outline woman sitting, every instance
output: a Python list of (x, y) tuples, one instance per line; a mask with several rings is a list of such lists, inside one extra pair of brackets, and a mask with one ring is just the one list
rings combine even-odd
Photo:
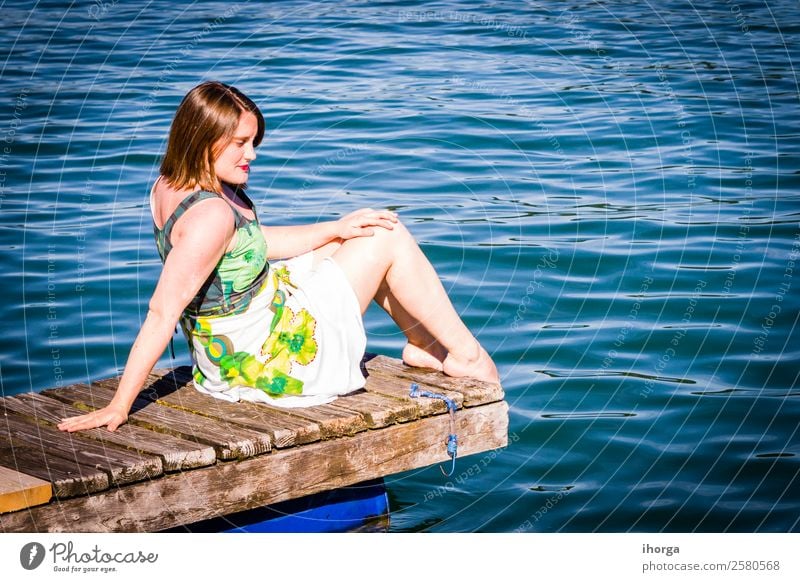
[(253, 101), (233, 87), (217, 82), (205, 82), (190, 90), (174, 115), (160, 176), (151, 190), (150, 203), (158, 249), (164, 265), (144, 322), (132, 348), (116, 393), (109, 405), (91, 413), (63, 420), (58, 427), (68, 432), (104, 426), (113, 431), (127, 420), (130, 408), (180, 322), (192, 355), (194, 386), (202, 392), (231, 401), (250, 400), (282, 407), (306, 406), (328, 402), (366, 384), (359, 366), (367, 344), (362, 317), (372, 299), (387, 311), (407, 337), (402, 359), (410, 366), (433, 368), (455, 377), (471, 377), (499, 384), (496, 365), (457, 315), (433, 267), (395, 213), (383, 210), (361, 209), (336, 220), (303, 226), (272, 227), (261, 225), (252, 202), (245, 192), (249, 171), (265, 131), (264, 117)]

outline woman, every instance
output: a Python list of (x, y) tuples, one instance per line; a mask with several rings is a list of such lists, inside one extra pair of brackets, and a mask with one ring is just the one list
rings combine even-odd
[(387, 311), (408, 337), (402, 359), (409, 365), (436, 369), (455, 377), (467, 376), (499, 384), (496, 366), (458, 316), (433, 268), (394, 212), (360, 209), (336, 221), (293, 227), (261, 227), (252, 203), (244, 191), (250, 167), (264, 134), (264, 118), (255, 103), (233, 87), (217, 82), (204, 82), (185, 96), (173, 120), (159, 179), (154, 183), (150, 201), (158, 249), (164, 264), (147, 316), (132, 348), (116, 394), (108, 406), (88, 414), (63, 420), (58, 427), (68, 432), (104, 426), (112, 432), (125, 422), (132, 404), (179, 322), (192, 352), (194, 384), (199, 391), (232, 401), (243, 399), (290, 407), (323, 403), (364, 386), (359, 364), (367, 342), (361, 317), (373, 299)]

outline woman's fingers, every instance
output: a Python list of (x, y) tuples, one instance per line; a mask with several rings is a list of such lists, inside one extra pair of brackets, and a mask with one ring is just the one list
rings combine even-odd
[(115, 412), (105, 409), (101, 409), (90, 413), (75, 417), (67, 418), (57, 425), (61, 431), (72, 432), (105, 426), (107, 425), (109, 431), (114, 431), (128, 419)]
[(398, 214), (391, 211), (381, 211), (376, 213), (378, 218), (390, 221), (394, 223), (398, 221)]
[(349, 214), (340, 220), (344, 227), (344, 233), (343, 238), (353, 238), (363, 236), (373, 236), (375, 232), (374, 227), (384, 228), (388, 230), (392, 230), (398, 221), (397, 214), (391, 211), (385, 210), (376, 211), (370, 208), (363, 208)]
[(397, 222), (397, 213), (387, 210), (376, 210), (369, 208), (363, 208), (351, 214), (362, 217), (374, 219), (382, 219), (389, 220), (393, 222)]
[(370, 219), (365, 221), (359, 225), (359, 228), (380, 227), (390, 230), (394, 229), (394, 223), (390, 221), (383, 219)]
[(96, 413), (92, 413), (76, 417), (72, 417), (64, 420), (58, 425), (58, 429), (70, 432), (92, 428), (96, 428), (98, 426)]
[(60, 423), (58, 425), (59, 430), (70, 432), (87, 428), (89, 428), (86, 424), (84, 420), (79, 417), (76, 418), (66, 419)]
[(370, 226), (380, 226), (389, 229), (393, 228), (394, 224), (398, 222), (397, 214), (389, 211), (376, 211), (368, 214), (364, 216), (365, 220), (369, 222), (365, 223)]

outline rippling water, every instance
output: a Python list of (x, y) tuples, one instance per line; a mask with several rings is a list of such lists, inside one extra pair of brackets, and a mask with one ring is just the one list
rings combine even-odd
[[(134, 3), (98, 1), (3, 4), (0, 129), (2, 255), (6, 308), (0, 329), (8, 341), (0, 356), (2, 391), (7, 395), (118, 374), (126, 358), (160, 270), (146, 201), (172, 115), (185, 91), (211, 77), (236, 85), (257, 100), (267, 119), (267, 135), (252, 172), (251, 191), (264, 223), (291, 224), (330, 219), (362, 206), (395, 208), (434, 262), (458, 310), (499, 363), (510, 409), (509, 447), (460, 460), (450, 480), (436, 466), (387, 479), (394, 531), (794, 531), (800, 530), (800, 410), (798, 322), (800, 289), (800, 124), (797, 71), (800, 24), (796, 2), (626, 2), (279, 2)], [(399, 356), (404, 338), (377, 308), (366, 315), (370, 350)]]

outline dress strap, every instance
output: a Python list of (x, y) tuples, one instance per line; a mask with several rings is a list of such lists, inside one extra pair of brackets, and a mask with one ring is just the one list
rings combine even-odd
[(190, 194), (177, 206), (175, 210), (165, 222), (161, 230), (164, 232), (166, 237), (169, 238), (169, 234), (176, 221), (193, 205), (200, 201), (212, 198), (220, 198), (217, 194), (201, 190)]
[[(200, 201), (213, 198), (219, 198), (219, 196), (211, 192), (201, 190), (190, 194), (179, 204), (175, 210), (165, 222), (163, 228), (159, 229), (153, 221), (154, 233), (159, 253), (162, 259), (165, 260), (172, 247), (170, 240), (171, 231), (176, 221), (190, 208), (195, 204)], [(233, 211), (234, 221), (238, 229), (241, 219), (237, 213)]]
[[(243, 188), (237, 188), (236, 192), (239, 197), (245, 202), (254, 214), (254, 222), (258, 225), (260, 225), (256, 208), (253, 202), (245, 192)], [(238, 210), (237, 209), (237, 213), (244, 218)], [(246, 222), (250, 222), (249, 219), (245, 219)]]

